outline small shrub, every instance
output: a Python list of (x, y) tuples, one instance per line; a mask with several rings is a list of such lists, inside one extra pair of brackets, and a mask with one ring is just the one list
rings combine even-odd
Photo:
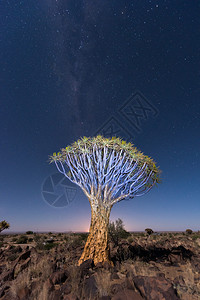
[(17, 237), (13, 237), (12, 240), (12, 242), (15, 242), (19, 239)]
[(127, 240), (128, 240), (129, 243), (132, 243), (134, 240), (132, 236), (129, 236)]
[(131, 234), (124, 229), (124, 225), (122, 220), (119, 218), (114, 222), (110, 222), (108, 228), (108, 232), (109, 240), (115, 244), (116, 245), (118, 245), (120, 239), (124, 239), (128, 238)]
[(51, 243), (45, 244), (41, 242), (38, 242), (36, 246), (37, 249), (40, 250), (50, 250), (56, 246), (56, 244), (55, 243)]
[(193, 233), (194, 232), (190, 229), (186, 229), (186, 234), (190, 234), (189, 235)]
[(18, 257), (16, 253), (13, 253), (15, 254), (10, 254), (12, 255), (8, 256), (8, 260), (10, 261), (13, 261), (17, 259), (17, 257)]
[(64, 239), (65, 242), (68, 242), (70, 240), (69, 236), (65, 236)]
[(41, 240), (41, 235), (40, 237), (37, 233), (34, 237), (34, 240), (36, 243)]
[(19, 244), (26, 244), (28, 240), (28, 237), (24, 235), (21, 235), (17, 241), (15, 241)]
[(56, 244), (54, 243), (50, 243), (52, 244), (45, 244), (44, 246), (44, 250), (50, 250), (56, 246)]
[(81, 240), (84, 241), (86, 241), (88, 237), (89, 233), (80, 233), (79, 235)]
[(192, 240), (197, 240), (199, 237), (200, 236), (196, 234), (192, 236)]
[(33, 234), (33, 231), (27, 231), (26, 234), (28, 235)]
[(146, 228), (145, 231), (148, 235), (150, 235), (155, 232), (150, 228)]
[(79, 236), (75, 236), (74, 239), (73, 237), (70, 243), (70, 245), (74, 248), (78, 248), (76, 247), (82, 246), (83, 242), (82, 238)]

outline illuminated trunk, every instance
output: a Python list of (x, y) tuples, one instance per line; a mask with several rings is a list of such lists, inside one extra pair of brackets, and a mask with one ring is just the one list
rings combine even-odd
[(102, 205), (94, 209), (91, 205), (91, 222), (88, 239), (85, 245), (84, 250), (78, 263), (79, 265), (84, 261), (89, 259), (93, 259), (95, 265), (99, 262), (108, 262), (112, 264), (109, 259), (108, 233), (109, 218), (111, 209), (111, 207), (107, 208), (106, 208)]

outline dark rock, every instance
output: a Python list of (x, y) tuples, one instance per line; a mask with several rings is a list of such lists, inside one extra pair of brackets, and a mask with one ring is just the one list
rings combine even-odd
[(111, 280), (118, 279), (120, 279), (117, 273), (118, 272), (114, 272), (112, 273), (111, 274)]
[(7, 282), (0, 288), (0, 298), (4, 296), (6, 291), (10, 288), (10, 284), (11, 283)]
[[(41, 288), (41, 282), (39, 281), (32, 281), (31, 283), (30, 290), (32, 291), (36, 290), (40, 290)], [(53, 284), (52, 285), (53, 287)]]
[(91, 259), (89, 259), (85, 261), (80, 265), (81, 270), (84, 270), (89, 269), (94, 267), (94, 261)]
[(173, 287), (171, 283), (163, 277), (154, 277), (140, 276), (136, 276), (138, 277), (133, 277), (133, 280), (136, 287), (140, 292), (140, 294), (148, 299), (154, 300), (164, 300), (162, 299), (169, 300), (174, 300), (179, 299), (177, 296), (176, 291)]
[(13, 253), (21, 253), (22, 251), (22, 250), (21, 246), (17, 245), (19, 246), (14, 247), (12, 250)]
[(28, 258), (21, 264), (19, 264), (15, 265), (14, 277), (16, 277), (17, 273), (18, 274), (23, 270), (29, 266), (31, 259), (30, 257)]
[(30, 294), (30, 290), (26, 287), (24, 288), (22, 288), (17, 291), (17, 295), (18, 299), (23, 300), (27, 300), (28, 299)]
[(1, 299), (2, 300), (17, 300), (15, 299), (19, 300), (19, 298), (17, 298), (14, 296), (13, 295), (10, 290), (7, 292), (6, 293)]
[(112, 296), (113, 295), (114, 295), (118, 293), (123, 291), (123, 288), (121, 284), (115, 283), (116, 284), (112, 284), (110, 288)]
[(29, 250), (24, 252), (19, 256), (18, 261), (25, 260), (30, 257), (31, 253), (31, 251)]
[(51, 279), (52, 278), (48, 278), (45, 282), (44, 284), (48, 292), (50, 292), (54, 290), (54, 285)]
[(67, 295), (71, 293), (72, 287), (70, 283), (67, 282), (63, 284), (60, 289), (62, 293), (63, 294)]
[(98, 269), (103, 268), (103, 262), (99, 262), (95, 265), (95, 269)]
[(95, 280), (94, 275), (89, 278), (85, 279), (83, 285), (83, 294), (86, 299), (94, 298), (94, 300), (97, 293), (97, 289), (98, 290), (96, 285), (96, 281)]
[(59, 300), (63, 299), (62, 294), (60, 290), (56, 290), (52, 292), (51, 292), (49, 296), (48, 295), (48, 300)]
[(51, 275), (51, 279), (54, 285), (57, 284), (64, 283), (68, 277), (69, 275), (67, 271), (65, 270), (62, 270), (58, 271), (54, 273)]
[[(111, 300), (143, 300), (143, 297), (142, 297), (136, 292), (130, 289), (124, 289), (124, 290), (119, 292), (112, 297)], [(147, 299), (151, 299), (151, 300), (153, 299), (149, 298)]]
[(5, 264), (3, 265), (1, 265), (0, 268), (0, 276), (6, 268), (8, 266)]
[(106, 270), (111, 270), (113, 268), (110, 262), (106, 261), (103, 263), (103, 268)]
[(0, 286), (1, 286), (3, 282), (11, 280), (15, 279), (14, 278), (14, 268), (13, 268), (9, 270), (4, 272), (0, 275)]
[(63, 298), (63, 300), (79, 300), (79, 299), (76, 295), (72, 294), (68, 294), (70, 295), (65, 295)]
[(172, 248), (168, 256), (168, 260), (173, 264), (176, 264), (182, 262), (182, 261), (187, 259), (191, 259), (193, 255), (193, 252), (188, 249), (187, 249), (181, 245), (182, 246), (174, 247)]

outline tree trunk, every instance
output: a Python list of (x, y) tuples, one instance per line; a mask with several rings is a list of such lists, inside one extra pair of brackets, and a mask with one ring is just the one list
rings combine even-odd
[(78, 265), (79, 265), (84, 261), (89, 259), (93, 259), (95, 265), (99, 262), (106, 262), (106, 261), (112, 264), (109, 259), (108, 233), (109, 218), (111, 209), (111, 207), (107, 208), (105, 208), (102, 203), (101, 207), (100, 205), (96, 208), (94, 209), (91, 205), (91, 222), (88, 239), (85, 245), (84, 250), (79, 260)]

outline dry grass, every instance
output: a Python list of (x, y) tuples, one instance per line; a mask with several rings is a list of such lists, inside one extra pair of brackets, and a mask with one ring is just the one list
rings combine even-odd
[(37, 262), (34, 263), (29, 266), (28, 270), (30, 274), (31, 279), (38, 278), (42, 277), (42, 281), (45, 281), (52, 273), (52, 268), (50, 264), (47, 256), (45, 256)]
[(32, 297), (33, 298), (29, 300), (49, 300), (49, 293), (48, 288), (46, 284), (45, 283), (42, 287), (42, 289), (40, 290), (35, 291)]
[(110, 276), (110, 272), (109, 272), (105, 270), (104, 271), (100, 270), (95, 275), (96, 284), (98, 291), (98, 296), (100, 297), (104, 296), (108, 296), (110, 293), (111, 283)]
[(79, 267), (75, 265), (69, 265), (68, 269), (70, 274), (71, 280), (71, 284), (72, 288), (71, 292), (76, 295), (79, 296), (81, 296), (76, 293), (79, 293), (80, 294), (81, 289), (82, 291), (81, 284), (81, 271)]
[(26, 270), (19, 274), (17, 278), (13, 281), (12, 281), (10, 289), (11, 289), (11, 292), (14, 297), (17, 297), (18, 292), (22, 289), (27, 288), (25, 287), (29, 288), (31, 283), (30, 277), (30, 273), (29, 270)]
[(127, 261), (122, 263), (120, 267), (120, 271), (122, 274), (126, 274), (128, 272), (132, 273), (135, 276), (147, 276), (151, 277), (156, 276), (159, 271), (160, 270), (156, 268), (155, 265), (150, 264), (142, 261), (139, 259), (135, 259), (137, 260), (127, 260)]

